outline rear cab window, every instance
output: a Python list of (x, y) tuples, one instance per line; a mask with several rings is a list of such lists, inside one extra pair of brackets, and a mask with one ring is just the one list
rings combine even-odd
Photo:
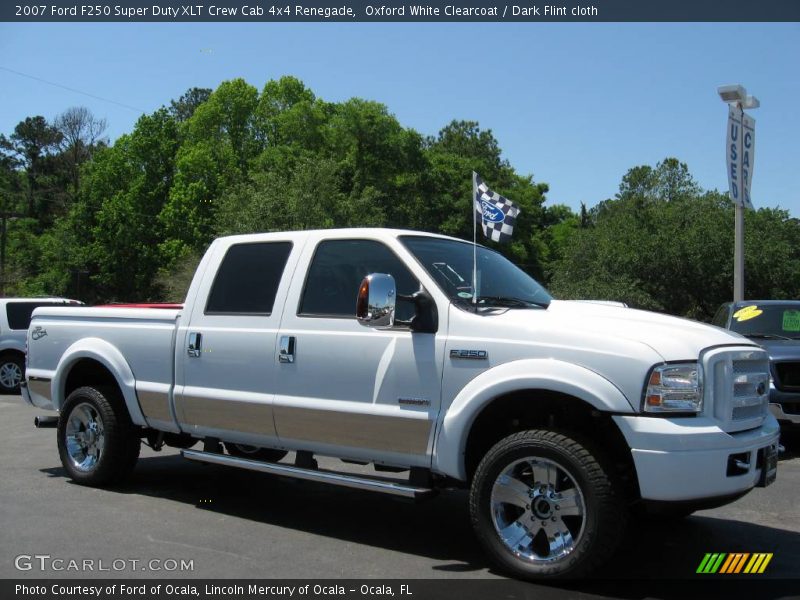
[(258, 243), (242, 243), (231, 246), (227, 251), (216, 275), (209, 294), (205, 310), (205, 315), (271, 315), (279, 285), (292, 248), (292, 242), (260, 242)]

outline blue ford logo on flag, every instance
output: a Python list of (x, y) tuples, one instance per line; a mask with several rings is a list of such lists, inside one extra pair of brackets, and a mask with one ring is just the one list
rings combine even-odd
[(482, 200), (481, 203), (482, 208), (483, 220), (493, 223), (498, 223), (504, 221), (504, 215), (502, 211), (492, 204), (486, 200)]

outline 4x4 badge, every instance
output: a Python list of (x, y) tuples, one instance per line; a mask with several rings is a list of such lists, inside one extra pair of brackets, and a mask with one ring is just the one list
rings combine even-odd
[(34, 340), (39, 340), (47, 335), (47, 331), (41, 326), (37, 326), (31, 333), (31, 338)]

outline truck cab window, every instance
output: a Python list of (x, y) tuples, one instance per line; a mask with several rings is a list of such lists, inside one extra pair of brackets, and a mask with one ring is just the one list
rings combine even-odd
[(253, 314), (266, 315), (271, 314), (278, 287), (292, 247), (291, 242), (272, 242), (268, 243), (249, 243), (233, 245), (228, 250), (223, 260), (213, 284), (206, 307), (205, 314)]
[(408, 321), (414, 316), (415, 309), (412, 302), (403, 300), (400, 296), (412, 294), (420, 290), (420, 284), (401, 261), (390, 249), (380, 242), (368, 240), (329, 240), (319, 243), (308, 272), (298, 314), (304, 316), (322, 316), (355, 318), (356, 299), (359, 285), (365, 276), (372, 273), (387, 273), (392, 275), (396, 282), (398, 297), (396, 308), (397, 320)]

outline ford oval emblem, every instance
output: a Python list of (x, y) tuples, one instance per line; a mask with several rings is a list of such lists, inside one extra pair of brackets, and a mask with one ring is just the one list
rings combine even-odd
[(483, 215), (483, 220), (489, 222), (494, 223), (498, 223), (504, 221), (504, 215), (502, 211), (486, 200), (482, 200), (481, 203)]

